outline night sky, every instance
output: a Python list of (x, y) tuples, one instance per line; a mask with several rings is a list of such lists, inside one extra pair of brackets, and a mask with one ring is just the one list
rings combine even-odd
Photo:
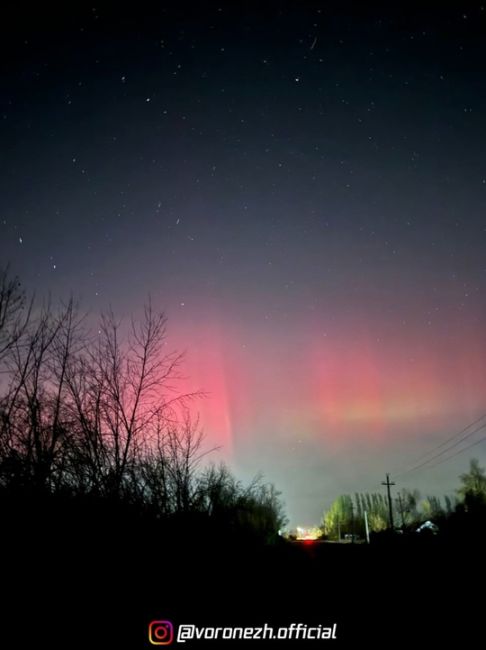
[[(281, 2), (136, 4), (14, 10), (2, 16), (0, 112), (0, 265), (9, 263), (27, 290), (61, 299), (73, 293), (92, 317), (110, 305), (121, 316), (139, 312), (148, 294), (169, 319), (169, 347), (187, 350), (185, 388), (200, 388), (210, 393), (198, 406), (209, 443), (223, 446), (213, 460), (226, 459), (244, 480), (261, 471), (282, 490), (292, 523), (318, 524), (323, 508), (342, 492), (381, 490), (385, 472), (400, 473), (422, 458), (424, 453), (486, 412), (486, 7), (480, 3)], [(452, 493), (471, 455), (486, 460), (485, 443), (446, 462), (397, 479), (397, 487), (417, 487), (425, 494)]]

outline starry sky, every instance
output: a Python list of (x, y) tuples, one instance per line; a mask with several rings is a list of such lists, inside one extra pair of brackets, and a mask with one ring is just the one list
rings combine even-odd
[[(91, 4), (6, 11), (1, 24), (0, 151), (0, 263), (9, 263), (28, 290), (63, 298), (73, 292), (92, 316), (110, 305), (121, 316), (139, 312), (147, 295), (168, 314), (170, 346), (186, 351), (186, 388), (201, 388), (209, 394), (198, 406), (209, 444), (222, 445), (213, 458), (227, 460), (243, 480), (261, 471), (282, 490), (291, 523), (318, 524), (323, 508), (342, 492), (379, 490), (386, 471), (399, 474), (444, 440), (486, 412), (486, 119), (486, 7), (480, 2), (435, 3), (267, 2)], [(429, 494), (451, 493), (472, 454), (486, 461), (486, 443), (468, 452), (397, 480), (397, 487), (416, 487)]]

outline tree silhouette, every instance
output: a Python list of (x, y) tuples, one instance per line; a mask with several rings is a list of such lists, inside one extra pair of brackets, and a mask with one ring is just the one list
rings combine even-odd
[(486, 476), (484, 468), (480, 467), (478, 459), (471, 459), (470, 464), (469, 472), (464, 473), (459, 477), (462, 484), (458, 490), (459, 495), (468, 507), (475, 505), (482, 506), (486, 505)]
[(73, 299), (55, 308), (50, 301), (38, 306), (27, 301), (16, 280), (10, 280), (6, 271), (0, 278), (0, 336), (4, 384), (0, 404), (0, 487), (14, 499), (23, 495), (35, 500), (59, 497), (73, 499), (94, 499), (115, 511), (121, 506), (133, 508), (140, 515), (160, 522), (175, 517), (201, 517), (233, 531), (271, 542), (285, 521), (279, 492), (258, 477), (248, 486), (240, 485), (226, 467), (201, 469), (201, 460), (213, 450), (204, 448), (204, 436), (197, 417), (191, 414), (190, 405), (202, 392), (184, 393), (178, 390), (183, 354), (166, 351), (166, 315), (154, 311), (149, 300), (139, 321), (131, 320), (127, 328), (111, 311), (103, 315), (94, 336), (89, 330)]
[(22, 336), (29, 322), (32, 308), (32, 301), (28, 302), (25, 293), (22, 289), (20, 283), (17, 278), (10, 276), (8, 267), (0, 270), (0, 364), (7, 353), (19, 340)]

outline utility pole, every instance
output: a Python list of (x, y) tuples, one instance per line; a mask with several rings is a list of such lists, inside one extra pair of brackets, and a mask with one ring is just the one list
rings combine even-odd
[(368, 515), (366, 510), (364, 510), (364, 519), (365, 523), (366, 539), (368, 544), (370, 543), (369, 528), (368, 519)]
[(389, 510), (389, 521), (390, 527), (392, 531), (394, 530), (393, 511), (392, 501), (391, 496), (390, 487), (395, 485), (395, 483), (390, 481), (389, 475), (387, 472), (386, 477), (386, 481), (381, 483), (383, 485), (387, 487), (387, 491)]

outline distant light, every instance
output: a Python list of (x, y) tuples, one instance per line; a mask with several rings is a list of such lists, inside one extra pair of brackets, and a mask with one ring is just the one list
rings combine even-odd
[(297, 533), (296, 538), (297, 540), (306, 542), (312, 542), (318, 539), (322, 534), (321, 530), (317, 527), (312, 527), (308, 528), (302, 527), (297, 527), (296, 530)]

